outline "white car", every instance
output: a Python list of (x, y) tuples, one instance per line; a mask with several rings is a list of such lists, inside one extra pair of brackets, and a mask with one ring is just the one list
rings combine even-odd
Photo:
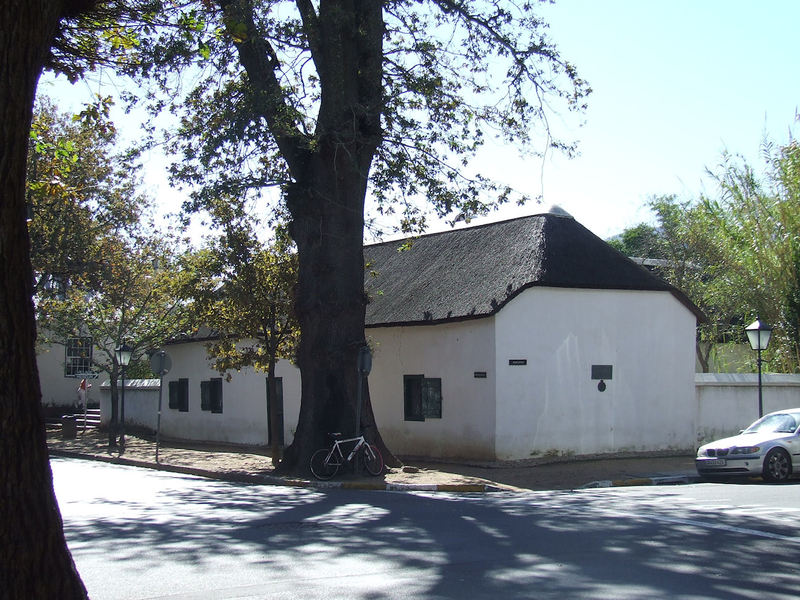
[(780, 482), (787, 480), (792, 474), (794, 461), (800, 461), (800, 407), (771, 413), (763, 417), (735, 436), (715, 441), (704, 445), (699, 448), (696, 459), (696, 469), (701, 476), (739, 475), (761, 475), (765, 481)]

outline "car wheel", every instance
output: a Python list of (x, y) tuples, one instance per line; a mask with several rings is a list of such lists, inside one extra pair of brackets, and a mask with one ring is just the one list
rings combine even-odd
[(792, 472), (792, 466), (789, 454), (781, 448), (773, 448), (766, 456), (764, 461), (762, 473), (764, 480), (771, 482), (782, 482), (787, 480)]

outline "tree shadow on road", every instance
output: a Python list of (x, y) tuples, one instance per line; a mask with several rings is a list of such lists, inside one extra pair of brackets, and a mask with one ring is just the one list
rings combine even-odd
[(149, 502), (117, 502), (115, 509), (77, 519), (64, 518), (66, 532), (75, 556), (106, 554), (110, 567), (138, 569), (144, 578), (164, 566), (193, 568), (214, 586), (241, 586), (244, 594), (254, 581), (236, 581), (223, 565), (237, 563), (262, 574), (258, 589), (271, 580), (297, 580), (298, 590), (326, 589), (326, 597), (377, 600), (387, 598), (710, 598), (797, 597), (800, 593), (800, 539), (794, 514), (765, 519), (747, 515), (746, 509), (711, 510), (686, 504), (682, 497), (669, 489), (607, 490), (519, 494), (467, 495), (319, 490), (222, 483), (198, 480), (196, 485), (162, 490)]

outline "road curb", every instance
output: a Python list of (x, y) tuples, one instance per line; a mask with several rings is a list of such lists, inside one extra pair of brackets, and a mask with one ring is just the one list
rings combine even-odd
[[(250, 473), (233, 471), (222, 472), (183, 466), (145, 461), (110, 455), (88, 454), (69, 450), (49, 449), (50, 455), (90, 460), (195, 476), (235, 483), (311, 488), (323, 490), (342, 489), (372, 491), (393, 491), (402, 492), (417, 491), (463, 493), (519, 492), (526, 491), (492, 484), (465, 483), (461, 484), (403, 483), (395, 483), (380, 481), (317, 481), (268, 475), (255, 475)], [(678, 475), (641, 477), (611, 480), (600, 480), (587, 483), (576, 489), (588, 489), (620, 487), (679, 485), (701, 481), (701, 477), (686, 474)]]
[(676, 475), (674, 476), (662, 476), (644, 477), (623, 479), (594, 481), (584, 485), (579, 489), (587, 489), (617, 487), (652, 486), (677, 485), (688, 484), (699, 480), (699, 477), (688, 475)]
[(181, 474), (191, 475), (234, 483), (240, 483), (312, 488), (327, 490), (332, 489), (341, 489), (375, 491), (423, 491), (465, 493), (481, 493), (503, 491), (510, 491), (491, 484), (424, 484), (359, 481), (315, 481), (287, 478), (271, 475), (257, 475), (241, 472), (220, 472), (191, 467), (144, 461), (115, 456), (104, 456), (57, 449), (49, 449), (50, 456), (58, 456), (68, 458), (74, 458), (149, 469)]

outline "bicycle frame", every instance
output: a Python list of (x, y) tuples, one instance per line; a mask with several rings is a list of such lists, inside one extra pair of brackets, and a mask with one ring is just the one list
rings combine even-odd
[[(357, 454), (363, 454), (364, 467), (370, 475), (377, 476), (383, 471), (384, 465), (382, 457), (378, 448), (368, 443), (363, 435), (355, 437), (340, 439), (341, 433), (331, 434), (333, 441), (331, 447), (321, 448), (312, 454), (309, 466), (312, 473), (317, 479), (326, 480), (334, 476), (340, 467), (348, 463), (357, 463)], [(352, 448), (346, 454), (343, 450), (344, 444), (353, 444)]]
[[(334, 463), (340, 466), (343, 464), (350, 462), (361, 447), (365, 445), (366, 441), (363, 435), (351, 438), (334, 440), (334, 442), (330, 452), (326, 458), (326, 462), (330, 462), (334, 455), (334, 453), (338, 454), (339, 459), (343, 461), (343, 462)], [(351, 442), (357, 442), (345, 459), (340, 445), (346, 444)]]

